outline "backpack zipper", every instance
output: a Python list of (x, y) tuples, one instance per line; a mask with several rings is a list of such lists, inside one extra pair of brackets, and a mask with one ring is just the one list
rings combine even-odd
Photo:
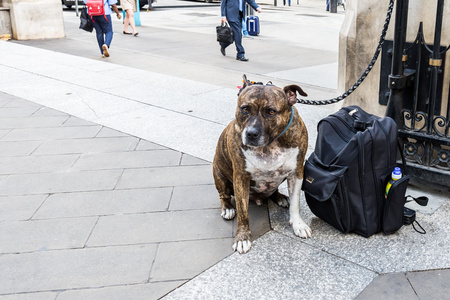
[(389, 136), (385, 129), (382, 125), (378, 120), (375, 120), (375, 122), (377, 122), (383, 133), (387, 141), (386, 147), (388, 158), (388, 163), (387, 167), (390, 167), (391, 159), (390, 142)]

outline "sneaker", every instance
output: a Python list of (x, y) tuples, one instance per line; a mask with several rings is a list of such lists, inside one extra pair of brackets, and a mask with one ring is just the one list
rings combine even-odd
[(251, 39), (254, 37), (249, 34), (247, 34), (242, 36), (245, 38), (249, 38)]
[(105, 44), (103, 44), (102, 49), (103, 49), (103, 53), (104, 57), (109, 57), (110, 55), (109, 56), (108, 46)]

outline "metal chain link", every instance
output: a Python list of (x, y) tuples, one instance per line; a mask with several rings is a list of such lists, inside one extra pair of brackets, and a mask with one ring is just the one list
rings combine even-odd
[(385, 21), (378, 45), (373, 57), (368, 66), (364, 72), (352, 87), (351, 87), (345, 92), (341, 95), (335, 98), (327, 100), (315, 100), (301, 99), (297, 99), (297, 103), (305, 104), (310, 105), (324, 105), (333, 104), (343, 100), (359, 87), (360, 85), (368, 75), (376, 62), (383, 45), (390, 21), (393, 10), (395, 0), (390, 0)]

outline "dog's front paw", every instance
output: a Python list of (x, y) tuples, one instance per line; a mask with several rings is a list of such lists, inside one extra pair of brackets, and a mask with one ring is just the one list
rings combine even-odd
[(295, 235), (296, 235), (302, 238), (311, 238), (312, 234), (312, 232), (308, 225), (302, 220), (299, 220), (293, 221), (291, 219), (290, 224), (292, 225)]
[(233, 208), (225, 208), (227, 209), (222, 209), (221, 214), (222, 218), (229, 220), (233, 219), (234, 218), (236, 214), (236, 210)]
[(244, 232), (238, 232), (235, 237), (233, 246), (232, 246), (234, 251), (238, 251), (240, 254), (245, 253), (246, 253), (251, 249), (250, 232), (251, 231), (246, 231)]

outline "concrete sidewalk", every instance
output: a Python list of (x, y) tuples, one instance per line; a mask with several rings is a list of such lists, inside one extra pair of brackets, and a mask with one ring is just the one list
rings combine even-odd
[[(216, 56), (202, 52), (205, 61), (198, 63), (197, 48), (173, 55), (155, 52), (154, 48), (134, 54), (138, 57), (125, 63), (128, 52), (119, 46), (125, 37), (117, 35), (115, 54), (109, 61), (101, 60), (95, 52), (93, 37), (69, 30), (71, 34), (65, 39), (53, 41), (0, 42), (0, 237), (0, 299), (157, 299), (165, 295), (165, 299), (378, 299), (445, 299), (449, 291), (450, 269), (449, 194), (410, 187), (409, 194), (430, 196), (430, 207), (418, 211), (418, 220), (427, 231), (427, 235), (419, 235), (409, 225), (390, 236), (377, 235), (367, 239), (353, 234), (343, 235), (313, 216), (302, 197), (300, 211), (313, 230), (313, 239), (302, 240), (294, 236), (288, 222), (288, 211), (271, 204), (262, 207), (252, 206), (250, 220), (254, 243), (252, 250), (246, 255), (233, 254), (231, 248), (235, 225), (220, 218), (220, 204), (212, 183), (211, 162), (217, 138), (224, 127), (233, 117), (236, 100), (236, 85), (242, 74), (242, 64), (221, 56), (217, 49)], [(295, 66), (263, 62), (269, 56), (260, 45), (271, 45), (263, 36), (248, 43), (257, 62), (244, 67), (259, 80), (273, 80), (278, 86), (290, 81), (281, 77), (312, 71), (328, 83), (335, 75), (326, 71), (315, 52), (325, 53), (321, 46), (291, 44), (292, 51), (299, 50), (306, 63)], [(313, 149), (317, 122), (332, 111), (327, 108), (298, 106), (310, 134), (309, 151)], [(305, 83), (309, 93), (316, 96), (333, 94), (332, 87), (310, 81)], [(86, 44), (93, 54), (90, 58), (67, 54)], [(273, 19), (267, 19), (267, 31), (285, 27), (274, 12)], [(152, 27), (141, 27), (142, 36), (157, 34), (154, 28), (167, 26), (161, 23)], [(200, 41), (215, 35), (193, 25)], [(317, 34), (316, 27), (309, 27), (310, 35)], [(218, 48), (206, 41), (206, 48)], [(184, 28), (183, 35), (193, 34)], [(164, 13), (159, 20), (168, 20)]]

